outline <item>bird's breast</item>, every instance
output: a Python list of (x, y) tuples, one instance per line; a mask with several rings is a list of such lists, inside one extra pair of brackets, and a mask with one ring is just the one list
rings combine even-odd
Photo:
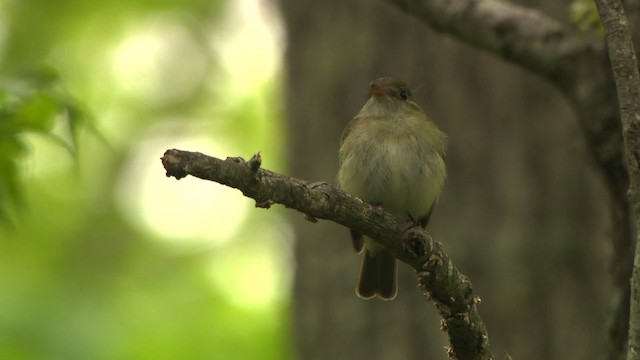
[(338, 177), (339, 185), (346, 191), (370, 203), (381, 204), (396, 216), (403, 218), (410, 216), (417, 219), (427, 215), (440, 194), (446, 175), (443, 159), (433, 145), (427, 131), (419, 126), (411, 131), (405, 128), (382, 124), (365, 124), (359, 128), (355, 128), (344, 141), (340, 150), (341, 165)]

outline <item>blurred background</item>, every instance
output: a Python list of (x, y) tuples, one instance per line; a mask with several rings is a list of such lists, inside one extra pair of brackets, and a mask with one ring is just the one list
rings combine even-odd
[[(494, 351), (522, 359), (587, 359), (603, 352), (609, 300), (607, 197), (570, 107), (556, 90), (531, 74), (433, 31), (385, 2), (325, 0), (234, 0), (142, 0), (123, 2), (111, 0), (0, 0), (0, 359), (446, 359), (447, 336), (439, 331), (438, 313), (415, 289), (415, 274), (401, 264), (400, 295), (394, 302), (362, 301), (353, 292), (360, 258), (352, 253), (347, 230), (330, 222), (308, 223), (297, 213), (277, 206), (267, 211), (255, 208), (239, 191), (188, 177), (180, 181), (166, 178), (159, 159), (167, 148), (197, 151), (222, 158), (262, 153), (264, 168), (315, 181), (335, 182), (340, 131), (366, 100), (368, 82), (381, 75), (395, 75), (411, 83), (421, 106), (449, 136), (448, 184), (428, 227), (483, 299), (479, 309), (486, 323)], [(569, 1), (521, 1), (568, 23)]]

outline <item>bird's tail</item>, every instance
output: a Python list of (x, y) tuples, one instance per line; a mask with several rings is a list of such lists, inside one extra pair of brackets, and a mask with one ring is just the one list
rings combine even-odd
[(397, 294), (397, 286), (396, 263), (395, 259), (391, 253), (382, 249), (376, 249), (376, 251), (371, 251), (365, 247), (362, 259), (360, 274), (356, 290), (356, 294), (363, 299), (370, 299), (377, 296), (384, 300), (393, 300)]

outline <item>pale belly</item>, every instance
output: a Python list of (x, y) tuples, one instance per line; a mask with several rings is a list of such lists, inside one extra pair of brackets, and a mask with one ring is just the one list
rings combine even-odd
[(446, 177), (443, 158), (436, 152), (428, 150), (423, 144), (418, 144), (415, 139), (406, 139), (402, 143), (391, 141), (356, 144), (343, 154), (341, 168), (338, 178), (342, 189), (372, 204), (379, 204), (395, 215), (401, 218), (417, 220), (427, 215), (437, 200), (443, 186)]

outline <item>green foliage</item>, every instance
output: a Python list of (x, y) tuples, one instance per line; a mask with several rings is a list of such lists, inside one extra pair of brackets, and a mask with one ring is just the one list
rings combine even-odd
[[(276, 211), (243, 213), (244, 222), (224, 236), (216, 228), (228, 225), (210, 218), (210, 233), (189, 235), (160, 233), (145, 213), (155, 209), (160, 216), (172, 209), (166, 191), (176, 192), (176, 198), (189, 196), (190, 180), (166, 179), (158, 159), (165, 149), (203, 140), (223, 152), (213, 156), (250, 155), (262, 149), (271, 169), (279, 169), (283, 140), (279, 109), (281, 101), (278, 81), (267, 81), (250, 94), (236, 95), (227, 88), (231, 81), (220, 65), (218, 54), (209, 48), (226, 5), (224, 1), (186, 0), (90, 1), (0, 0), (0, 217), (9, 225), (0, 228), (0, 359), (277, 359), (290, 358), (287, 294), (256, 304), (239, 302), (234, 281), (256, 278), (242, 267), (253, 260), (246, 254), (274, 257), (264, 244), (283, 247), (277, 234), (286, 233)], [(188, 198), (188, 209), (203, 200), (197, 195)], [(260, 276), (287, 268), (278, 269), (256, 268)], [(276, 234), (269, 242), (260, 237), (267, 233)], [(240, 196), (236, 201), (251, 207), (248, 201)], [(271, 262), (287, 263), (279, 257)], [(230, 253), (247, 258), (235, 259)]]
[(577, 28), (583, 31), (594, 31), (601, 36), (603, 36), (604, 32), (596, 6), (595, 2), (591, 0), (574, 0), (569, 7), (570, 18)]
[[(67, 150), (71, 156), (75, 157), (76, 140), (78, 129), (83, 125), (88, 124), (88, 116), (79, 103), (66, 94), (60, 83), (59, 74), (52, 67), (44, 67), (36, 71), (5, 79), (0, 86), (0, 222), (8, 223), (11, 208), (21, 205), (22, 194), (19, 165), (29, 153), (29, 147), (25, 142), (25, 134), (36, 134), (47, 138)], [(58, 124), (63, 132), (59, 134), (53, 131)]]

